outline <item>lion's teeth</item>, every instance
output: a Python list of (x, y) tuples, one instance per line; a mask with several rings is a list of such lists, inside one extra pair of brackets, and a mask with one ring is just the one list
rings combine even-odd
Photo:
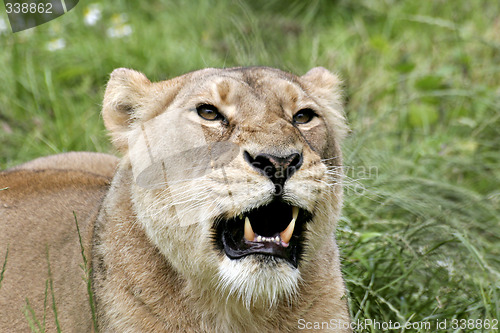
[(298, 216), (299, 210), (298, 206), (297, 208), (295, 205), (292, 209), (292, 219), (291, 221), (285, 230), (280, 233), (281, 240), (285, 243), (289, 243), (289, 242), (291, 238), (295, 227), (295, 223)]
[[(262, 236), (255, 234), (254, 242), (273, 242), (277, 244), (282, 244), (282, 240), (280, 236), (278, 235), (274, 237), (271, 236), (271, 237)], [(287, 243), (286, 245), (288, 245)]]
[(299, 208), (295, 206), (293, 206), (292, 209), (292, 219), (295, 220), (297, 219), (299, 211)]
[(254, 241), (255, 237), (255, 234), (252, 228), (250, 221), (248, 217), (245, 218), (244, 231), (244, 238), (248, 241)]
[(285, 230), (280, 233), (280, 236), (283, 242), (288, 243), (289, 243), (293, 233), (295, 225), (295, 219), (292, 219), (292, 220)]

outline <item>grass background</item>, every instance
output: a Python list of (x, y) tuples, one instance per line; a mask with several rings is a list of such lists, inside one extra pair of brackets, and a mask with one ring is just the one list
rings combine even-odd
[[(323, 66), (340, 74), (345, 82), (346, 111), (352, 131), (344, 146), (347, 171), (345, 207), (338, 234), (353, 319), (404, 322), (499, 319), (500, 315), (500, 7), (499, 1), (397, 1), (393, 0), (283, 1), (119, 1), (83, 1), (68, 14), (34, 29), (14, 34), (0, 28), (0, 170), (37, 157), (71, 150), (112, 151), (99, 115), (104, 86), (111, 71), (118, 67), (128, 67), (143, 71), (151, 80), (160, 80), (205, 67), (268, 65), (301, 74), (315, 66)], [(102, 17), (92, 26), (84, 23), (96, 5)], [(461, 330), (448, 327), (449, 332), (489, 331), (476, 323)], [(121, 37), (112, 37), (112, 32), (127, 31), (131, 33)], [(411, 329), (406, 332), (436, 332), (435, 326), (430, 330)], [(1, 9), (0, 20), (7, 22), (6, 13)]]

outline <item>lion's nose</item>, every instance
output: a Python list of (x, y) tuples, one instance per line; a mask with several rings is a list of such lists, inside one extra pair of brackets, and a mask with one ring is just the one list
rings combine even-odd
[(280, 194), (286, 181), (300, 168), (303, 162), (302, 154), (294, 153), (284, 157), (277, 156), (263, 153), (253, 157), (245, 150), (244, 155), (245, 160), (254, 168), (272, 181), (275, 185), (277, 194)]

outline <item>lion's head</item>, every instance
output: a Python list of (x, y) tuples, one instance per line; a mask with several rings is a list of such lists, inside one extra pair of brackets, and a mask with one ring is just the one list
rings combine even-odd
[(300, 77), (276, 69), (257, 67), (253, 68), (207, 69), (194, 72), (167, 81), (152, 83), (141, 73), (125, 69), (115, 69), (108, 84), (104, 101), (103, 116), (115, 145), (125, 156), (121, 166), (132, 170), (133, 178), (130, 191), (137, 220), (151, 240), (177, 271), (191, 283), (208, 290), (216, 290), (224, 297), (233, 297), (248, 305), (271, 305), (279, 299), (293, 297), (300, 284), (301, 275), (314, 265), (315, 257), (326, 254), (321, 250), (333, 242), (335, 225), (340, 211), (342, 198), (340, 141), (346, 131), (340, 98), (340, 80), (324, 68), (315, 68)]

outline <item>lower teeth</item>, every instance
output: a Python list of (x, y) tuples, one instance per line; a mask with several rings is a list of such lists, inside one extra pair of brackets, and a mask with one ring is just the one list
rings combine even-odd
[(279, 236), (273, 237), (265, 237), (258, 235), (260, 236), (256, 236), (254, 240), (256, 242), (274, 242), (279, 244), (281, 242), (281, 238)]

